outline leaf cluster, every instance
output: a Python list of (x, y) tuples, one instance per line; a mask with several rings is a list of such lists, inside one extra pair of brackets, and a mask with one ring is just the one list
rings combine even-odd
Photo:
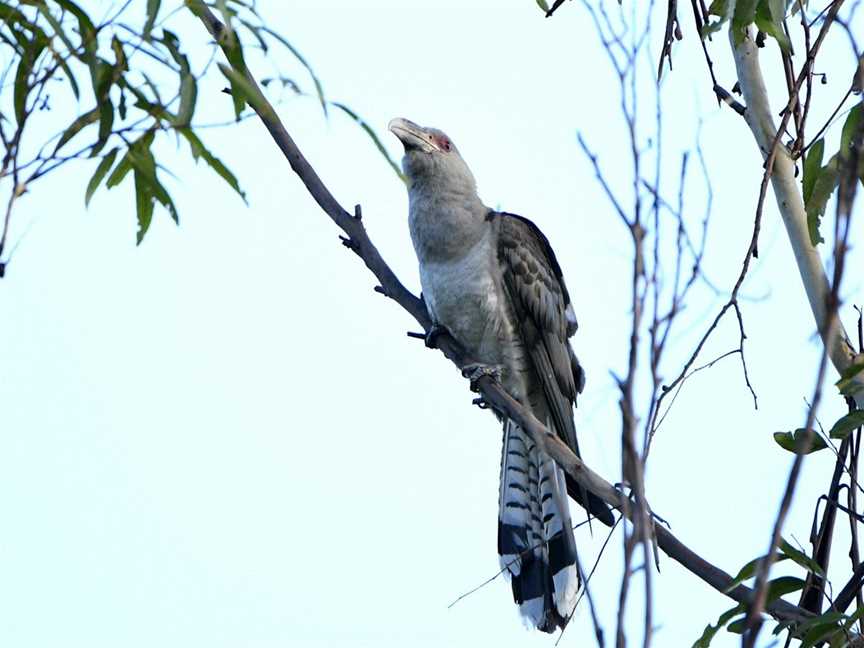
[[(0, 47), (9, 51), (11, 64), (2, 76), (2, 88), (11, 87), (12, 117), (0, 113), (0, 138), (6, 149), (0, 172), (0, 179), (13, 176), (15, 186), (26, 187), (71, 160), (94, 160), (96, 165), (85, 191), (85, 205), (89, 203), (100, 187), (113, 188), (125, 183), (134, 185), (137, 220), (137, 240), (140, 245), (151, 225), (157, 203), (179, 224), (179, 212), (164, 182), (164, 174), (172, 175), (164, 154), (165, 143), (185, 146), (193, 161), (201, 160), (245, 201), (245, 195), (233, 170), (206, 146), (201, 129), (215, 124), (201, 124), (198, 96), (200, 81), (211, 69), (220, 47), (227, 54), (228, 64), (217, 64), (228, 83), (236, 122), (248, 116), (256, 95), (249, 86), (245, 51), (251, 47), (267, 54), (274, 45), (285, 48), (311, 78), (314, 94), (326, 116), (331, 105), (354, 120), (371, 138), (397, 174), (399, 170), (371, 127), (349, 107), (326, 100), (322, 84), (309, 63), (287, 38), (268, 26), (258, 13), (254, 2), (243, 0), (217, 0), (206, 5), (199, 0), (189, 0), (173, 11), (166, 11), (161, 0), (112, 4), (101, 23), (73, 0), (22, 0), (16, 4), (0, 0)], [(197, 13), (207, 6), (217, 10), (224, 24), (207, 60), (197, 63), (190, 58), (185, 40), (169, 27), (177, 12)], [(45, 132), (33, 117), (46, 110), (64, 114), (77, 107), (63, 130), (42, 141), (34, 158), (25, 159), (20, 144), (26, 132), (32, 140)], [(296, 81), (279, 75), (283, 87), (297, 96), (304, 95)], [(15, 78), (12, 84), (3, 83), (7, 75)], [(129, 13), (134, 9), (145, 11), (139, 16)]]
[[(777, 623), (772, 634), (776, 635), (784, 630), (791, 629), (794, 635), (800, 639), (802, 648), (809, 648), (825, 642), (832, 648), (842, 648), (848, 645), (851, 628), (864, 613), (864, 608), (860, 608), (850, 615), (843, 614), (832, 610), (795, 624), (788, 622)], [(714, 624), (708, 624), (702, 634), (693, 644), (693, 648), (707, 648), (718, 632), (723, 628), (732, 633), (740, 634), (744, 631), (747, 608), (746, 603), (740, 603), (721, 614)], [(826, 574), (817, 562), (782, 538), (773, 562), (791, 561), (808, 573), (824, 579)], [(802, 590), (805, 585), (805, 579), (793, 576), (782, 576), (769, 581), (767, 592), (767, 603), (788, 594)], [(726, 590), (728, 592), (755, 577), (765, 556), (750, 561), (741, 568)]]

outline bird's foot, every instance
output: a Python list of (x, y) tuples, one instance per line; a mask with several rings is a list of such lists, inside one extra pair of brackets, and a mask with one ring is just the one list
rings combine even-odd
[(442, 334), (449, 333), (446, 327), (437, 323), (433, 323), (430, 328), (425, 337), (425, 344), (427, 348), (433, 349), (437, 348), (437, 338)]
[(477, 381), (484, 376), (488, 376), (499, 383), (502, 377), (503, 365), (492, 365), (477, 363), (471, 363), (462, 368), (462, 375), (469, 380), (471, 391), (478, 391), (477, 385)]
[(491, 408), (491, 405), (482, 397), (477, 397), (472, 400), (472, 404), (483, 410)]

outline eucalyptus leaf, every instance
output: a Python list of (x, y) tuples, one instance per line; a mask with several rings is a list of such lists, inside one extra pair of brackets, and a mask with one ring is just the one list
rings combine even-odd
[(766, 603), (773, 601), (787, 594), (803, 589), (805, 582), (803, 579), (791, 576), (782, 576), (769, 581), (766, 596)]
[(742, 617), (731, 622), (726, 628), (727, 632), (738, 634), (743, 634), (745, 627), (746, 617)]
[(851, 146), (862, 116), (862, 104), (858, 102), (849, 112), (842, 128), (840, 146), (840, 153), (845, 156), (848, 152)]
[(54, 150), (55, 153), (63, 146), (80, 132), (84, 128), (89, 125), (94, 123), (100, 119), (100, 109), (97, 107), (81, 115), (73, 121), (71, 125), (67, 128), (61, 136)]
[(118, 148), (114, 148), (105, 155), (101, 160), (89, 182), (85, 194), (85, 207), (88, 206), (91, 199), (104, 177), (113, 164), (118, 152)]
[(151, 38), (151, 31), (156, 21), (161, 4), (161, 0), (147, 0), (146, 12), (147, 16), (142, 32), (143, 39), (149, 42)]
[(810, 201), (816, 181), (822, 169), (822, 163), (824, 152), (824, 138), (821, 138), (813, 144), (812, 144), (806, 154), (803, 166), (803, 174), (802, 183), (803, 197), (805, 204)]
[(223, 74), (229, 81), (231, 85), (231, 92), (234, 102), (235, 112), (235, 116), (238, 121), (247, 101), (251, 105), (263, 108), (255, 88), (249, 80), (241, 73), (235, 69), (219, 62), (218, 67)]
[(134, 173), (134, 181), (136, 196), (136, 207), (138, 224), (138, 228), (136, 236), (137, 244), (140, 245), (151, 225), (155, 201), (150, 184), (143, 177), (137, 169)]
[(732, 29), (734, 38), (736, 43), (740, 43), (746, 32), (746, 28), (755, 22), (758, 0), (737, 0), (734, 4), (732, 12)]
[(785, 16), (785, 8), (782, 0), (759, 0), (754, 20), (758, 28), (762, 31), (775, 39), (783, 51), (790, 54), (792, 53), (792, 45), (783, 28), (783, 23)]
[(331, 102), (331, 105), (342, 111), (357, 123), (371, 139), (378, 150), (388, 163), (391, 168), (404, 183), (406, 179), (399, 166), (391, 157), (389, 153), (372, 127), (356, 113), (346, 105), (336, 102)]
[[(732, 581), (723, 591), (724, 593), (728, 593), (744, 582), (754, 577), (756, 572), (764, 557), (759, 557), (750, 561), (743, 566)], [(776, 553), (774, 561), (775, 563), (780, 562), (786, 559), (786, 556)]]
[(805, 204), (808, 229), (811, 243), (814, 247), (825, 240), (820, 234), (821, 218), (826, 208), (827, 203), (837, 186), (839, 178), (839, 158), (835, 154), (821, 170), (815, 181), (809, 199)]
[(817, 562), (795, 547), (785, 540), (781, 538), (778, 548), (784, 556), (794, 561), (795, 563), (809, 571), (821, 577), (825, 576), (824, 570)]
[(176, 117), (173, 124), (178, 127), (188, 126), (191, 121), (195, 110), (197, 98), (197, 82), (194, 76), (188, 72), (184, 72), (182, 76), (180, 84), (180, 103)]
[(837, 439), (844, 439), (855, 429), (864, 425), (864, 411), (860, 410), (856, 410), (847, 414), (838, 420), (832, 427), (829, 433), (829, 437)]
[(822, 616), (816, 618), (816, 622), (811, 622), (804, 634), (799, 648), (812, 648), (818, 644), (828, 640), (837, 633), (842, 631), (839, 621), (836, 617), (845, 618), (844, 616), (837, 613), (832, 613), (824, 617), (824, 620)]
[(861, 372), (864, 371), (864, 362), (860, 362), (852, 365), (846, 369), (841, 373), (840, 378), (835, 384), (842, 395), (853, 395), (860, 391), (864, 386), (856, 380)]
[(274, 38), (289, 50), (305, 68), (312, 79), (320, 103), (325, 116), (327, 115), (327, 102), (324, 95), (323, 86), (311, 66), (298, 50), (286, 39), (280, 34), (265, 26), (260, 29)]
[(773, 436), (775, 441), (783, 448), (788, 451), (801, 454), (807, 454), (824, 449), (828, 446), (823, 439), (813, 430), (808, 448), (803, 445), (806, 443), (807, 429), (799, 428), (792, 432), (775, 432)]
[(246, 202), (245, 192), (241, 188), (234, 174), (215, 156), (207, 149), (195, 133), (190, 128), (183, 128), (178, 130), (184, 138), (189, 142), (193, 157), (196, 161), (201, 158), (227, 183), (239, 194), (242, 199)]
[(744, 612), (746, 608), (742, 603), (722, 613), (714, 625), (707, 625), (699, 639), (698, 638), (691, 648), (708, 648), (712, 640), (718, 631), (723, 627), (734, 617)]

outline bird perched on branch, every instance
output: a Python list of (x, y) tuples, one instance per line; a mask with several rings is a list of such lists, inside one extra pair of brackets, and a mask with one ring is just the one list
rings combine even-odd
[[(404, 145), (403, 167), (408, 183), (410, 232), (419, 263), (423, 296), (434, 326), (426, 341), (433, 344), (435, 334), (444, 328), (479, 363), (465, 369), (472, 382), (485, 374), (498, 378), (505, 389), (579, 455), (573, 413), (576, 397), (584, 386), (584, 373), (568, 341), (578, 326), (559, 265), (546, 237), (531, 221), (519, 216), (490, 209), (478, 197), (474, 176), (447, 134), (397, 117), (388, 126)], [(568, 623), (580, 584), (575, 543), (567, 497), (568, 493), (605, 524), (613, 524), (612, 512), (600, 499), (576, 485), (531, 439), (516, 423), (502, 416), (504, 429), (499, 504), (498, 549), (502, 566), (510, 576), (514, 598), (526, 619), (538, 629), (548, 633)]]

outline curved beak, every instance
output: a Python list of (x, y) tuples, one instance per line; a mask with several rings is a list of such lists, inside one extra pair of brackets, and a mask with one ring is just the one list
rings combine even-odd
[(414, 148), (419, 148), (426, 152), (439, 150), (433, 139), (429, 135), (424, 128), (404, 118), (394, 118), (388, 123), (388, 128), (403, 144), (406, 150)]

